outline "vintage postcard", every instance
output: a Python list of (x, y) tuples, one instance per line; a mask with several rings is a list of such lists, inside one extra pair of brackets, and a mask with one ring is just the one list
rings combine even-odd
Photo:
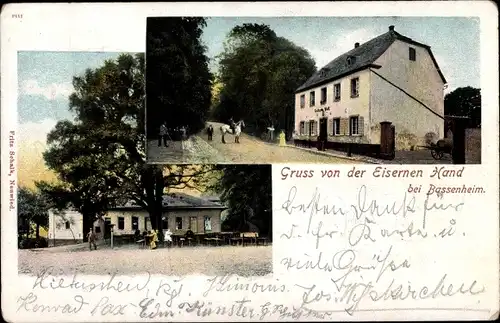
[(7, 322), (255, 321), (324, 321), (498, 319), (500, 302), (499, 199), (498, 10), (492, 3), (467, 1), (423, 2), (385, 2), (195, 3), (13, 4), (3, 7), (1, 18), (2, 196), (2, 312)]

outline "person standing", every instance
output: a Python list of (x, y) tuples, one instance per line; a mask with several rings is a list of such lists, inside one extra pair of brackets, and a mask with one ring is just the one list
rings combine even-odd
[(150, 234), (148, 236), (150, 239), (150, 249), (153, 250), (157, 248), (157, 244), (155, 244), (159, 241), (158, 238), (157, 230), (152, 230)]
[(183, 141), (187, 139), (187, 130), (185, 126), (181, 126), (180, 133), (181, 131), (181, 137)]
[(93, 228), (90, 228), (89, 233), (87, 235), (88, 240), (89, 244), (89, 249), (92, 250), (92, 245), (96, 251), (97, 250), (96, 241), (96, 236), (93, 230)]
[(213, 135), (213, 126), (210, 124), (207, 130), (208, 136), (208, 141), (212, 141)]
[(162, 139), (165, 147), (168, 147), (167, 138), (168, 130), (166, 126), (166, 122), (163, 122), (160, 127), (159, 132), (159, 136), (158, 147), (161, 147), (162, 143)]

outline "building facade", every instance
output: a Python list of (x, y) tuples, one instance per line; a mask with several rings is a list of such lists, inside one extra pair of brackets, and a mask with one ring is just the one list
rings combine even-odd
[[(199, 198), (190, 196), (186, 194), (177, 193), (163, 196), (162, 229), (182, 234), (189, 230), (196, 234), (204, 233), (221, 232), (221, 214), (226, 208), (217, 198)], [(138, 229), (140, 232), (152, 230), (152, 226), (148, 212), (139, 206), (129, 203), (109, 210), (102, 218), (95, 221), (93, 227), (99, 241), (109, 235), (108, 229), (112, 226), (114, 235), (125, 235), (134, 234)], [(82, 215), (75, 210), (66, 210), (62, 212), (56, 212), (52, 210), (49, 213), (49, 246), (82, 242), (85, 235), (89, 232), (90, 228), (83, 228)]]
[(338, 57), (317, 72), (297, 89), (295, 96), (295, 138), (316, 140), (317, 136), (327, 141), (372, 144), (380, 144), (380, 122), (389, 121), (395, 126), (396, 136), (396, 149), (401, 150), (414, 148), (430, 140), (434, 141), (444, 137), (444, 87), (446, 81), (428, 45), (419, 43), (398, 33), (390, 26), (389, 31), (363, 44), (356, 43), (352, 50)]

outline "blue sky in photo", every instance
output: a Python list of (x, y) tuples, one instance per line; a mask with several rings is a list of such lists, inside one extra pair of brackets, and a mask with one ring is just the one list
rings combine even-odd
[[(480, 87), (480, 73), (479, 20), (470, 18), (414, 17), (384, 17), (380, 18), (360, 17), (281, 17), (277, 18), (233, 17), (212, 17), (207, 20), (207, 26), (204, 30), (203, 41), (208, 49), (207, 55), (212, 59), (211, 68), (216, 71), (215, 57), (221, 53), (226, 36), (234, 26), (244, 23), (267, 23), (276, 33), (307, 49), (315, 60), (319, 69), (337, 56), (353, 48), (355, 42), (363, 43), (387, 31), (389, 25), (394, 25), (396, 31), (419, 42), (430, 46), (449, 84), (448, 91), (464, 86)], [(45, 120), (60, 120), (73, 117), (68, 109), (68, 98), (72, 91), (72, 76), (80, 75), (88, 68), (95, 68), (101, 66), (105, 60), (115, 58), (121, 53), (69, 52), (32, 52), (24, 51), (18, 53), (18, 107), (19, 123), (36, 123)]]

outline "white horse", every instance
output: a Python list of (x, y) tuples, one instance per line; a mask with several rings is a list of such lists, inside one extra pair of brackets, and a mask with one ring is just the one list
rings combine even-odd
[[(234, 129), (235, 143), (239, 143), (239, 138), (241, 133), (241, 129), (246, 126), (243, 120), (241, 120), (234, 124)], [(222, 143), (226, 143), (225, 139), (225, 135), (229, 133), (230, 134), (232, 134), (232, 130), (230, 125), (225, 124), (220, 127), (222, 138)]]

